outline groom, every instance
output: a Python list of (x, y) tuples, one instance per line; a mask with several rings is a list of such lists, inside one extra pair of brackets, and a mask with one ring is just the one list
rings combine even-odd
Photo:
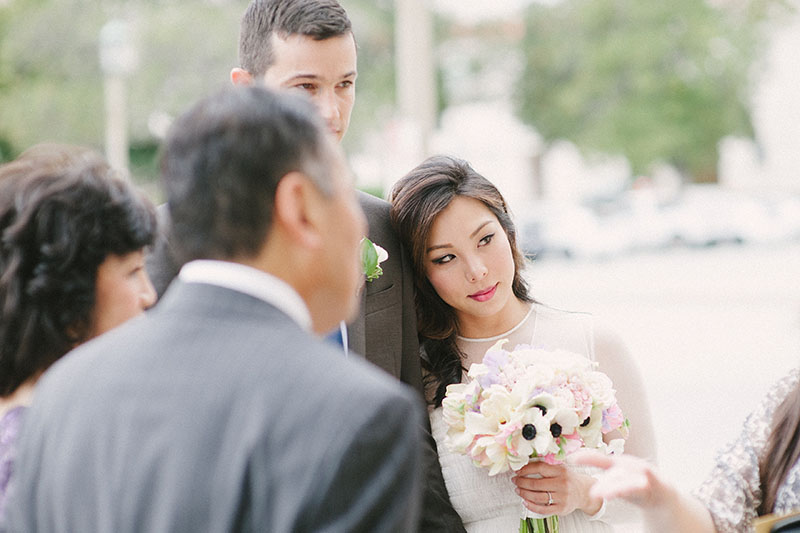
[[(243, 16), (239, 41), (239, 68), (232, 69), (231, 80), (236, 85), (261, 85), (280, 90), (300, 93), (309, 97), (326, 123), (333, 138), (340, 141), (347, 131), (354, 102), (357, 73), (357, 51), (351, 23), (344, 9), (334, 0), (252, 0)], [(389, 259), (382, 263), (383, 276), (368, 283), (362, 292), (359, 313), (347, 326), (348, 346), (369, 361), (422, 393), (421, 372), (417, 337), (411, 266), (390, 223), (388, 202), (360, 192), (359, 201), (368, 221), (370, 239), (388, 251)], [(422, 516), (420, 530), (424, 532), (464, 532), (460, 518), (449, 501), (432, 437), (427, 433), (423, 456), (425, 477)], [(170, 252), (174, 239), (167, 230), (167, 237), (162, 240), (148, 260), (148, 271), (160, 295), (176, 273), (179, 265)]]
[(341, 150), (325, 132), (323, 123), (308, 102), (261, 88), (232, 88), (202, 101), (176, 121), (165, 144), (162, 166), (178, 256), (187, 262), (157, 308), (147, 315), (82, 345), (50, 369), (41, 379), (19, 445), (14, 494), (8, 507), (8, 531), (137, 532), (302, 531), (414, 531), (418, 522), (420, 475), (419, 431), (423, 413), (417, 395), (367, 363), (343, 358), (335, 346), (313, 337), (355, 314), (361, 275), (357, 251), (366, 227)]

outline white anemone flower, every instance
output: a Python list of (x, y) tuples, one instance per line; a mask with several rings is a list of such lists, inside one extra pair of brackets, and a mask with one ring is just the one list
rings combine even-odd
[(510, 454), (508, 460), (512, 469), (516, 471), (529, 462), (531, 457), (544, 455), (558, 452), (558, 447), (550, 431), (550, 419), (538, 407), (530, 406), (519, 412), (514, 424), (520, 428), (513, 436), (510, 443), (509, 449), (515, 451), (515, 454)]
[(602, 409), (598, 406), (593, 408), (587, 422), (587, 420), (582, 421), (578, 428), (578, 432), (586, 447), (589, 448), (596, 448), (601, 446), (602, 442)]
[(556, 407), (553, 411), (550, 420), (550, 431), (554, 438), (557, 439), (563, 435), (565, 436), (574, 433), (580, 422), (578, 416), (574, 410), (569, 408), (560, 408)]

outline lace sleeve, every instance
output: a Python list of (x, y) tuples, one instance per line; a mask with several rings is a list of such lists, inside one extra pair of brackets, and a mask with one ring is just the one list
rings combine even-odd
[(720, 451), (710, 474), (694, 493), (710, 511), (715, 527), (719, 533), (749, 532), (752, 520), (757, 516), (757, 509), (761, 502), (760, 480), (758, 466), (760, 457), (763, 452), (772, 429), (773, 413), (787, 395), (796, 385), (800, 376), (800, 369), (796, 369), (775, 384), (759, 407), (747, 417), (740, 435)]

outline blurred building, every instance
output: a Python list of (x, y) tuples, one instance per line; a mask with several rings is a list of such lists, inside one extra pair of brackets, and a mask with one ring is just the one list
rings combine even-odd
[[(523, 34), (521, 11), (530, 0), (515, 0), (492, 5), (479, 0), (438, 0), (433, 5), (453, 21), (448, 40), (436, 46), (436, 58), (440, 71), (440, 84), (448, 105), (441, 112), (436, 130), (422, 143), (416, 125), (399, 115), (377, 133), (362, 154), (354, 158), (354, 167), (360, 183), (373, 190), (387, 191), (398, 178), (419, 162), (421, 153), (446, 153), (468, 159), (477, 170), (496, 182), (512, 204), (523, 207), (535, 199), (572, 202), (612, 195), (628, 188), (635, 180), (625, 159), (614, 154), (587, 159), (568, 141), (545, 145), (538, 133), (515, 117), (512, 104), (513, 90), (522, 60), (516, 46)], [(753, 120), (756, 139), (726, 138), (720, 144), (719, 183), (733, 188), (800, 191), (800, 99), (795, 94), (800, 78), (800, 18), (799, 14), (774, 31), (764, 67), (760, 72), (753, 97)], [(674, 180), (663, 180), (655, 174), (674, 175), (667, 169), (659, 169), (647, 180), (651, 187), (663, 185), (672, 192), (675, 188)]]

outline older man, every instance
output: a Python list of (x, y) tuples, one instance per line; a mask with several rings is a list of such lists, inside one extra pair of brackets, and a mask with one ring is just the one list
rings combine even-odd
[(158, 307), (146, 316), (82, 346), (56, 364), (41, 380), (20, 442), (16, 490), (9, 505), (9, 531), (95, 532), (348, 531), (414, 531), (419, 508), (421, 403), (413, 392), (368, 364), (342, 358), (340, 351), (315, 337), (358, 311), (357, 293), (362, 280), (357, 250), (366, 226), (342, 155), (309, 104), (262, 88), (234, 88), (202, 101), (177, 121), (165, 145), (163, 171), (178, 256), (185, 265)]

